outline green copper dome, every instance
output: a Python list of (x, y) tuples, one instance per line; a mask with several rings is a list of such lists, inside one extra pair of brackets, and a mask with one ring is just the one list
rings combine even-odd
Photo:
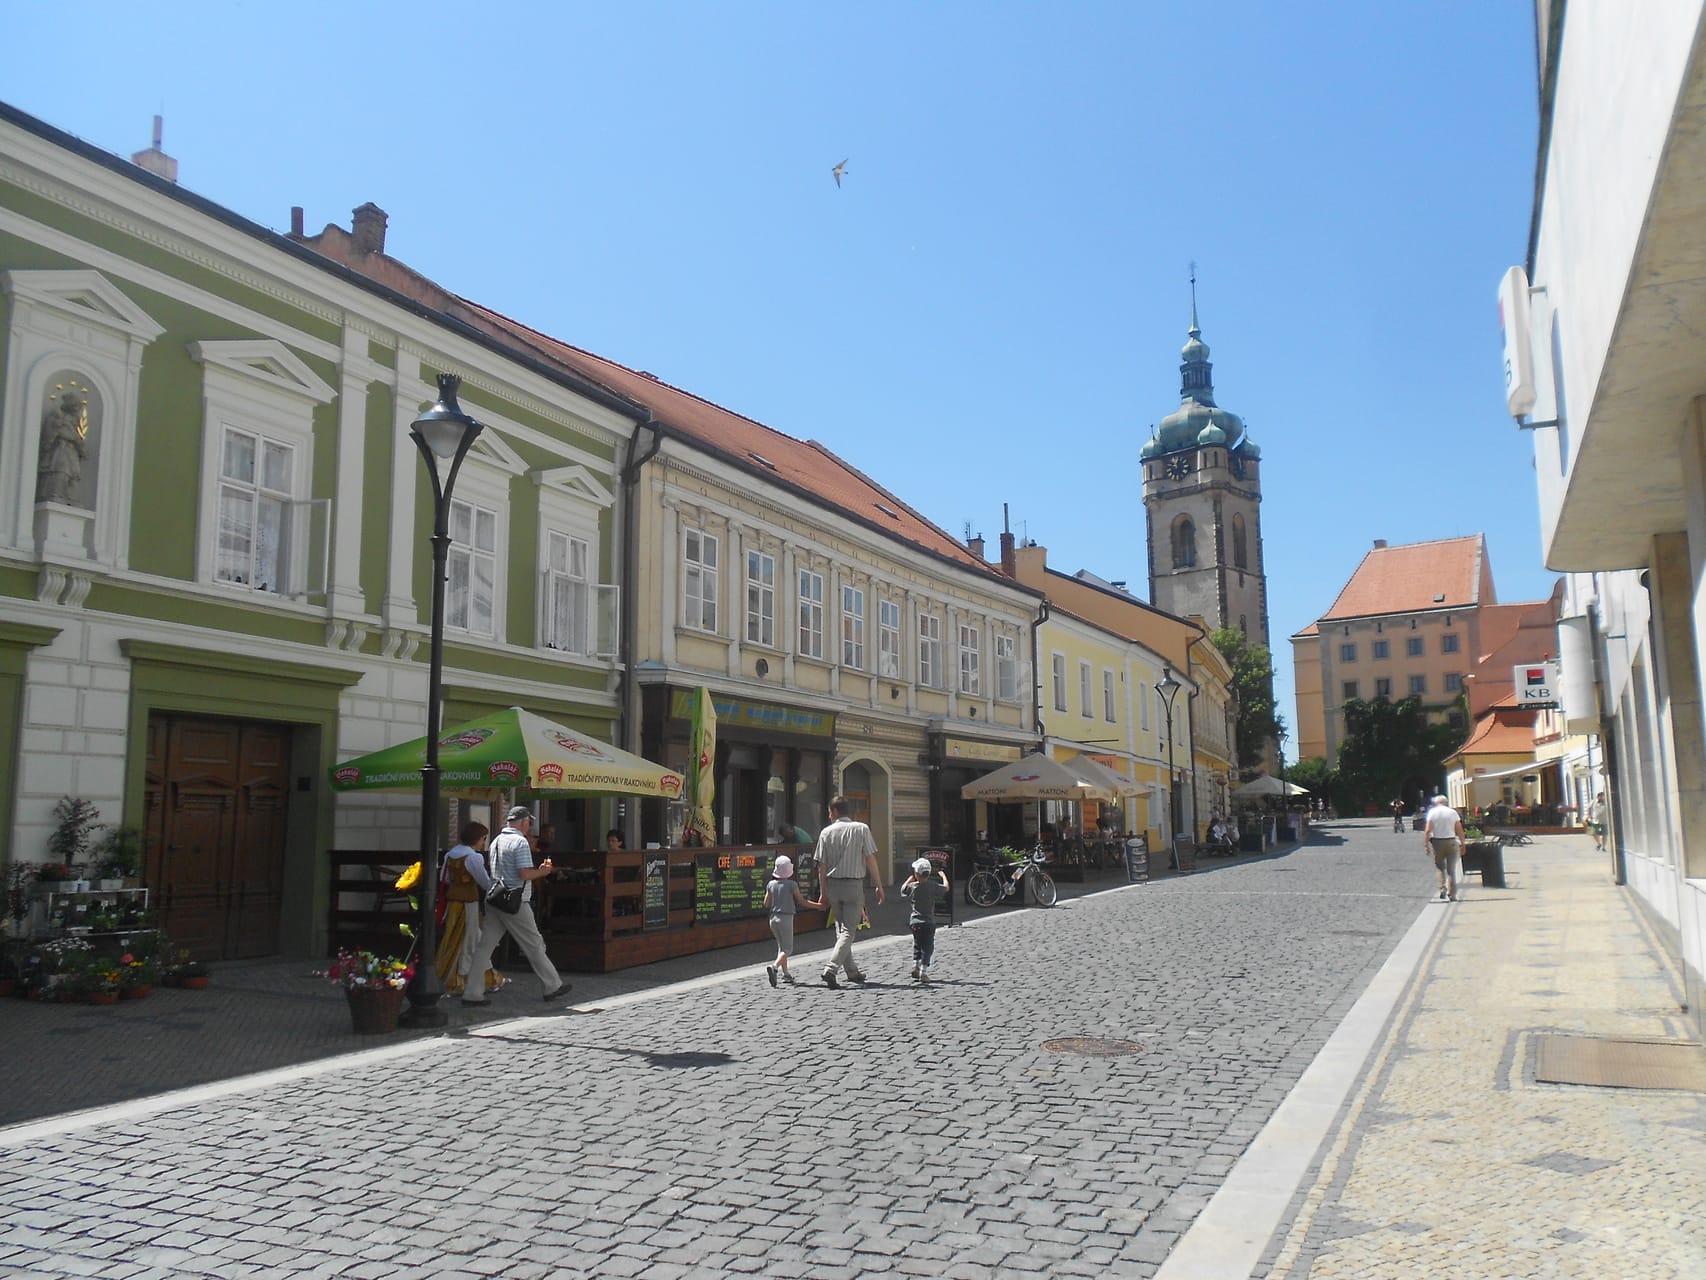
[(1145, 443), (1140, 450), (1140, 461), (1147, 461), (1156, 456), (1160, 451), (1160, 441), (1152, 431), (1152, 435)]
[(1215, 404), (1209, 346), (1201, 340), (1193, 288), (1192, 312), (1188, 339), (1181, 350), (1181, 403), (1178, 409), (1164, 418), (1139, 456), (1144, 459), (1206, 445), (1224, 445), (1231, 441), (1233, 450), (1252, 458), (1259, 457), (1259, 451), (1246, 437), (1244, 423), (1239, 416)]
[(1200, 431), (1197, 437), (1198, 446), (1223, 445), (1228, 441), (1225, 432), (1212, 422)]

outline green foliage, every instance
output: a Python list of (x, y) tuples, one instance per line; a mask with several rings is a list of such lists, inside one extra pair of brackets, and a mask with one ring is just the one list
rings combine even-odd
[(95, 842), (94, 851), (95, 859), (102, 874), (109, 877), (133, 877), (139, 875), (145, 848), (144, 837), (141, 829), (131, 826), (112, 826)]
[(1342, 706), (1347, 731), (1338, 751), (1338, 793), (1347, 802), (1339, 808), (1344, 813), (1367, 803), (1383, 805), (1418, 788), (1430, 793), (1440, 789), (1443, 761), (1457, 747), (1462, 733), (1446, 724), (1430, 725), (1419, 697), (1411, 696), (1398, 701), (1352, 699)]
[(1276, 714), (1273, 699), (1273, 671), (1271, 654), (1265, 646), (1251, 643), (1245, 635), (1235, 629), (1223, 628), (1211, 633), (1210, 640), (1227, 659), (1233, 670), (1232, 685), (1238, 701), (1235, 731), (1237, 762), (1242, 770), (1261, 765), (1268, 743), (1280, 739), (1285, 729), (1284, 720)]
[(53, 812), (55, 827), (48, 840), (48, 851), (55, 859), (68, 864), (82, 863), (94, 830), (100, 826), (98, 806), (87, 800), (65, 796), (57, 803)]

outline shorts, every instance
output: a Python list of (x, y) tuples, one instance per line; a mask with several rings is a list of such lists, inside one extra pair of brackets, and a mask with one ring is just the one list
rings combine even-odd
[(794, 925), (795, 917), (791, 914), (771, 914), (769, 918), (769, 925), (780, 952), (792, 953), (794, 946)]

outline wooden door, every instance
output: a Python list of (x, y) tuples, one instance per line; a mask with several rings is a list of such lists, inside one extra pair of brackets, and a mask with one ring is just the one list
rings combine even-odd
[(234, 958), (272, 954), (278, 950), (279, 903), (282, 895), (290, 737), (289, 727), (214, 719), (153, 715), (148, 723), (147, 826), (151, 838), (146, 881), (163, 927), (176, 945), (190, 949), (198, 958)]

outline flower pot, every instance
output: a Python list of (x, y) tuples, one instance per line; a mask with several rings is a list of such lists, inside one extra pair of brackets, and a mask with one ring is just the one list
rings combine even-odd
[(146, 997), (152, 989), (151, 984), (140, 984), (121, 988), (120, 996), (125, 999), (138, 1000)]
[(196, 990), (205, 989), (209, 983), (209, 978), (205, 975), (192, 976), (186, 975), (180, 979), (180, 984), (183, 988)]
[(355, 1034), (380, 1034), (397, 1030), (404, 994), (400, 988), (382, 987), (346, 988), (346, 994)]
[(113, 1005), (118, 1002), (118, 991), (94, 991), (87, 994), (87, 1002), (94, 1005)]

